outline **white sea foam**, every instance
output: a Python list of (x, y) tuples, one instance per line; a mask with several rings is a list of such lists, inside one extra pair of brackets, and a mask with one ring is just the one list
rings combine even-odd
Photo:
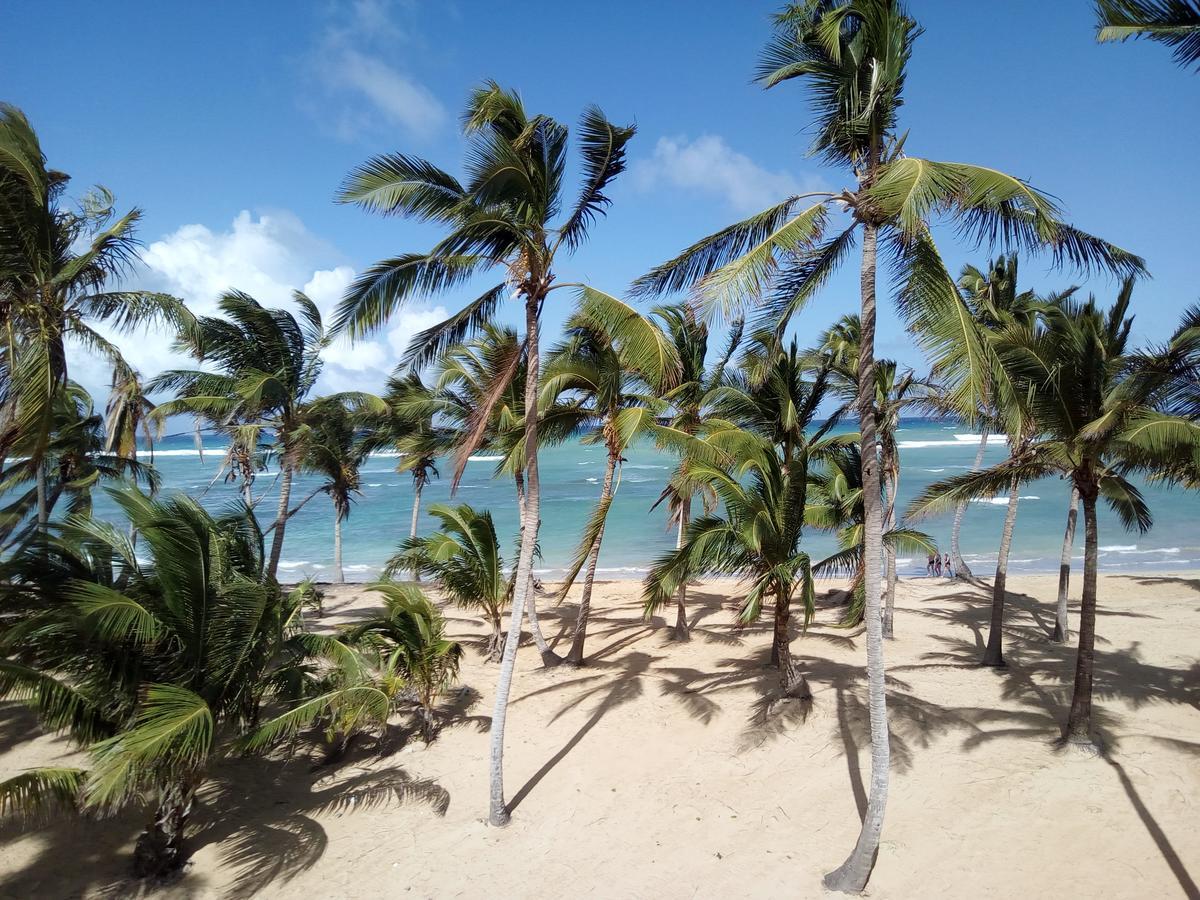
[(505, 458), (501, 455), (476, 455), (468, 457), (468, 461), (474, 462), (493, 461), (499, 461)]
[(377, 488), (383, 486), (382, 483), (369, 483), (368, 482), (367, 487), (372, 488)]
[[(994, 497), (992, 498), (973, 498), (971, 502), (982, 503), (999, 506), (1007, 506), (1009, 503), (1009, 498), (1005, 497)], [(1034, 501), (1042, 499), (1037, 495), (1021, 495), (1018, 499), (1024, 501)]]
[(311, 561), (307, 560), (292, 561), (288, 560), (281, 560), (279, 563), (279, 568), (290, 570), (312, 565)]
[(1133, 545), (1110, 545), (1098, 547), (1101, 552), (1129, 552), (1137, 550), (1137, 544)]
[(945, 471), (945, 468), (926, 468), (921, 471), (932, 473), (940, 473)]

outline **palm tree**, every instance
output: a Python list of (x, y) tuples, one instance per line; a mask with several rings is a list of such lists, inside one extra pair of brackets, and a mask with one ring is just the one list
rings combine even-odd
[[(819, 575), (844, 575), (849, 577), (848, 608), (842, 620), (842, 625), (853, 626), (860, 624), (864, 618), (864, 524), (865, 520), (859, 448), (854, 444), (839, 447), (824, 455), (824, 465), (810, 473), (809, 497), (806, 513), (806, 524), (832, 533), (836, 536), (838, 551), (813, 565), (814, 572)], [(935, 552), (937, 547), (929, 536), (916, 530), (892, 526), (883, 534), (884, 549), (893, 560), (897, 550), (916, 552)]]
[(373, 641), (394, 670), (401, 672), (417, 700), (422, 735), (426, 743), (431, 743), (437, 734), (436, 702), (457, 675), (463, 651), (461, 645), (445, 636), (445, 620), (436, 606), (415, 586), (382, 581), (371, 585), (369, 589), (383, 595), (385, 607), (382, 613), (361, 622), (346, 632), (345, 639), (351, 646)]
[(587, 566), (567, 663), (583, 665), (591, 596), (607, 515), (619, 484), (619, 470), (631, 443), (656, 432), (656, 412), (663, 406), (657, 398), (677, 377), (680, 364), (673, 345), (657, 325), (628, 307), (617, 328), (607, 327), (605, 319), (590, 315), (597, 300), (606, 310), (621, 304), (615, 297), (595, 298), (596, 292), (585, 287), (579, 310), (566, 323), (567, 339), (550, 354), (542, 377), (543, 417), (549, 422), (556, 422), (561, 436), (586, 430), (585, 443), (601, 443), (606, 451), (606, 465), (599, 498), (558, 594), (560, 602), (567, 595), (582, 569)]
[(306, 443), (301, 465), (304, 470), (322, 476), (323, 482), (316, 491), (328, 494), (334, 509), (334, 583), (344, 583), (342, 556), (342, 523), (349, 516), (353, 500), (361, 491), (360, 467), (369, 454), (366, 443), (357, 437), (354, 413), (333, 399), (315, 402), (305, 416), (311, 429), (310, 439)]
[(755, 439), (744, 446), (737, 465), (732, 471), (698, 464), (693, 468), (692, 477), (707, 484), (720, 497), (725, 512), (697, 517), (689, 524), (683, 546), (656, 561), (645, 581), (644, 599), (647, 615), (673, 601), (681, 582), (707, 574), (738, 575), (750, 583), (738, 614), (742, 623), (756, 622), (767, 602), (773, 603), (774, 614), (771, 664), (779, 669), (780, 691), (785, 696), (808, 696), (808, 688), (790, 653), (790, 612), (798, 593), (806, 628), (814, 612), (813, 576), (811, 558), (802, 548), (808, 478), (808, 457), (804, 452), (786, 461), (763, 441)]
[(406, 569), (433, 576), (453, 603), (464, 608), (480, 611), (491, 628), (486, 652), (490, 662), (500, 661), (503, 643), (502, 614), (511, 597), (512, 584), (506, 572), (491, 514), (487, 511), (477, 511), (465, 503), (456, 507), (436, 503), (429, 513), (441, 521), (441, 529), (432, 535), (409, 538), (387, 564), (383, 573), (385, 577)]
[[(842, 191), (799, 194), (702, 240), (640, 279), (635, 287), (648, 294), (691, 288), (702, 306), (732, 312), (763, 301), (760, 318), (780, 330), (827, 279), (861, 235), (860, 283), (862, 336), (858, 406), (867, 503), (865, 595), (868, 636), (868, 689), (872, 728), (872, 786), (859, 842), (845, 864), (825, 879), (831, 889), (861, 891), (868, 880), (881, 833), (889, 767), (880, 604), (883, 517), (876, 435), (872, 412), (878, 242), (882, 236), (900, 275), (928, 270), (937, 253), (928, 230), (933, 218), (950, 218), (969, 236), (1050, 251), (1054, 261), (1131, 273), (1143, 270), (1141, 259), (1065, 224), (1053, 199), (1023, 181), (993, 169), (904, 155), (905, 137), (898, 127), (908, 61), (920, 29), (899, 0), (813, 0), (788, 6), (776, 18), (776, 34), (763, 55), (758, 78), (768, 88), (792, 79), (806, 79), (816, 123), (813, 153), (851, 170), (853, 183)], [(831, 213), (845, 210), (851, 220), (831, 238), (825, 239)], [(906, 305), (905, 312), (915, 317), (923, 311)]]
[[(1024, 457), (1036, 435), (1030, 407), (1039, 388), (1035, 382), (1015, 383), (1002, 359), (1006, 349), (1029, 341), (1039, 328), (1039, 318), (1049, 307), (1069, 299), (1074, 289), (1041, 300), (1031, 291), (1018, 291), (1018, 261), (1015, 255), (997, 257), (986, 274), (973, 266), (965, 266), (958, 282), (958, 300), (951, 305), (929, 304), (939, 315), (921, 320), (919, 332), (948, 391), (941, 404), (957, 411), (963, 419), (986, 422), (975, 467), (979, 468), (989, 430), (998, 429), (1006, 434), (1011, 458)], [(1007, 502), (993, 583), (989, 634), (981, 665), (1004, 667), (1003, 638), (1007, 569), (1018, 509), (1021, 479), (1014, 476), (1006, 487)], [(918, 298), (925, 287), (920, 283), (905, 289)], [(958, 523), (966, 501), (960, 498), (955, 514)]]
[(214, 761), (232, 748), (229, 739), (253, 722), (268, 686), (267, 672), (279, 651), (286, 624), (294, 614), (287, 599), (263, 572), (262, 536), (253, 517), (245, 507), (216, 519), (187, 496), (155, 501), (131, 488), (109, 492), (138, 532), (141, 544), (136, 555), (127, 535), (113, 526), (84, 516), (72, 516), (46, 536), (45, 546), (7, 563), (6, 609), (13, 617), (0, 640), (0, 688), (6, 698), (24, 700), (37, 710), (45, 727), (66, 732), (89, 753), (89, 769), (37, 768), (0, 784), (2, 800), (27, 808), (55, 800), (107, 812), (148, 800), (157, 811), (135, 846), (135, 870), (140, 876), (160, 875), (178, 868), (185, 860), (183, 842), (194, 799)]
[(91, 515), (93, 489), (103, 480), (114, 481), (127, 479), (144, 484), (153, 494), (161, 483), (157, 471), (151, 466), (108, 449), (103, 421), (93, 408), (91, 398), (81, 386), (69, 381), (64, 389), (57, 393), (52, 411), (50, 439), (40, 460), (28, 456), (15, 458), (0, 470), (0, 496), (16, 490), (17, 496), (0, 511), (0, 546), (9, 549), (23, 545), (45, 528), (36, 512), (39, 507), (52, 509), (65, 498), (69, 514)]
[[(612, 125), (596, 107), (586, 109), (580, 122), (583, 186), (568, 215), (556, 224), (563, 200), (567, 129), (548, 116), (527, 114), (520, 97), (490, 81), (473, 92), (463, 116), (464, 131), (471, 141), (465, 184), (429, 162), (400, 154), (378, 156), (351, 173), (338, 199), (376, 211), (445, 225), (449, 233), (429, 251), (399, 255), (370, 267), (351, 287), (339, 308), (336, 327), (358, 337), (382, 325), (393, 311), (412, 299), (446, 291), (485, 271), (501, 269), (503, 279), (442, 324), (417, 337), (408, 356), (410, 362), (422, 365), (487, 322), (506, 295), (514, 295), (523, 302), (525, 317), (524, 352), (510, 361), (509, 374), (515, 373), (521, 356), (531, 376), (526, 379), (524, 427), (527, 452), (525, 514), (512, 614), (518, 624), (524, 614), (540, 520), (540, 483), (537, 464), (538, 430), (538, 327), (541, 309), (551, 292), (568, 285), (557, 281), (556, 262), (560, 250), (572, 252), (584, 242), (588, 229), (611, 202), (604, 192), (625, 167), (625, 148), (636, 129)], [(501, 667), (492, 727), (490, 823), (503, 826), (509, 817), (503, 793), (502, 763), (505, 716), (520, 628), (510, 628)], [(453, 482), (456, 486), (469, 456), (484, 438), (494, 400), (491, 396), (477, 411), (469, 437), (458, 452)], [(499, 396), (506, 378), (492, 388)]]
[(1147, 531), (1153, 519), (1141, 492), (1127, 477), (1134, 474), (1179, 479), (1181, 461), (1192, 468), (1200, 457), (1200, 422), (1160, 410), (1169, 401), (1174, 381), (1188, 364), (1181, 345), (1148, 354), (1133, 353), (1127, 346), (1132, 319), (1128, 314), (1133, 282), (1127, 278), (1115, 304), (1105, 313), (1092, 298), (1085, 302), (1069, 299), (1045, 311), (1043, 328), (1007, 350), (1004, 359), (1014, 381), (1039, 385), (1030, 403), (1037, 436), (1025, 454), (978, 473), (968, 473), (930, 487), (914, 504), (913, 513), (934, 512), (962, 499), (993, 494), (1018, 478), (1025, 481), (1054, 474), (1067, 476), (1079, 494), (1084, 516), (1084, 570), (1074, 694), (1064, 737), (1071, 743), (1092, 748), (1090, 735), (1097, 594), (1098, 543), (1097, 502), (1102, 496), (1126, 528)]
[[(437, 466), (438, 457), (447, 454), (454, 446), (455, 432), (437, 422), (438, 414), (445, 404), (423, 381), (419, 373), (411, 372), (406, 374), (395, 373), (389, 379), (378, 409), (368, 413), (365, 418), (368, 430), (364, 443), (367, 454), (389, 447), (398, 453), (397, 471), (411, 473), (413, 488), (413, 502), (409, 538), (416, 539), (418, 532), (423, 490), (432, 479), (440, 476)], [(414, 570), (413, 578), (419, 581), (419, 574)]]
[[(707, 323), (698, 318), (689, 304), (656, 307), (651, 314), (669, 338), (680, 361), (680, 372), (677, 385), (661, 396), (670, 411), (667, 429), (686, 438), (696, 438), (709, 432), (711, 426), (719, 427), (715, 405), (730, 360), (740, 344), (743, 332), (743, 322), (734, 322), (722, 354), (711, 368), (706, 367), (710, 336)], [(659, 501), (668, 500), (671, 521), (676, 527), (676, 549), (681, 549), (690, 520), (693, 501), (697, 493), (702, 494), (705, 512), (711, 512), (716, 497), (690, 476), (690, 468), (697, 461), (694, 454), (685, 449)], [(675, 640), (686, 641), (691, 638), (686, 609), (687, 581), (679, 583), (676, 601), (676, 621), (673, 633)]]
[[(356, 735), (373, 728), (383, 735), (391, 715), (415, 704), (420, 731), (426, 743), (432, 742), (437, 731), (436, 704), (441, 692), (455, 679), (463, 651), (460, 645), (445, 638), (443, 617), (418, 587), (383, 581), (367, 588), (384, 596), (384, 610), (331, 636), (302, 631), (288, 637), (276, 678), (282, 681), (298, 680), (299, 686), (291, 685), (288, 692), (300, 698), (286, 710), (241, 739), (240, 748), (251, 751), (263, 751), (315, 725), (322, 725), (331, 748), (330, 759), (340, 757)], [(321, 663), (320, 672), (313, 672), (311, 662)]]
[[(524, 408), (526, 369), (521, 352), (522, 345), (515, 330), (493, 323), (485, 323), (474, 338), (447, 350), (438, 360), (435, 391), (444, 401), (439, 407), (440, 416), (458, 430), (453, 445), (472, 440), (470, 428), (474, 411), (490, 398), (496, 397), (485, 436), (480, 445), (496, 450), (503, 458), (497, 467), (497, 476), (511, 476), (514, 480), (520, 526), (523, 533), (525, 519)], [(531, 587), (527, 592), (525, 611), (531, 633), (545, 667), (551, 667), (561, 662), (561, 658), (551, 649), (541, 630), (536, 607), (537, 591)], [(509, 363), (515, 354), (518, 360), (516, 371), (509, 376)], [(539, 423), (539, 433), (544, 437), (546, 422)], [(504, 382), (508, 383), (496, 395), (495, 388)]]
[[(894, 602), (897, 578), (896, 565), (896, 544), (899, 539), (896, 518), (896, 505), (901, 471), (899, 445), (896, 436), (903, 411), (915, 407), (929, 408), (935, 404), (936, 388), (929, 380), (918, 379), (911, 370), (901, 374), (893, 360), (877, 360), (875, 370), (876, 380), (875, 413), (879, 445), (880, 464), (885, 498), (884, 519), (885, 537), (896, 531), (896, 540), (884, 540), (885, 568), (883, 611), (883, 634), (890, 639), (894, 632)], [(844, 316), (822, 334), (817, 347), (807, 353), (815, 369), (828, 372), (833, 390), (844, 402), (834, 415), (839, 419), (851, 411), (857, 394), (858, 357), (861, 338), (861, 324), (858, 315)], [(852, 599), (844, 624), (857, 625), (862, 621), (863, 611), (862, 578), (856, 578)]]
[(161, 421), (156, 429), (153, 414), (156, 405), (148, 398), (139, 373), (131, 369), (114, 368), (110, 395), (105, 412), (105, 450), (131, 460), (137, 460), (139, 439), (143, 441), (153, 464), (153, 447), (156, 437), (161, 438)]
[(0, 351), (0, 462), (13, 454), (30, 458), (38, 470), (37, 523), (44, 528), (53, 512), (43, 458), (48, 448), (59, 395), (70, 389), (66, 347), (70, 340), (106, 358), (116, 370), (129, 370), (118, 349), (90, 325), (100, 321), (125, 332), (153, 322), (185, 323), (190, 317), (180, 300), (164, 294), (129, 289), (113, 290), (108, 282), (128, 276), (137, 258), (136, 227), (142, 215), (137, 208), (115, 217), (113, 195), (103, 188), (92, 189), (72, 208), (63, 203), (69, 176), (49, 168), (36, 133), (20, 109), (0, 103), (0, 327), (4, 332)]
[(191, 414), (218, 420), (225, 426), (240, 426), (237, 445), (244, 449), (256, 446), (258, 433), (264, 429), (274, 433), (274, 451), (280, 466), (279, 500), (267, 569), (268, 576), (276, 577), (283, 545), (293, 478), (303, 458), (310, 428), (304, 421), (305, 402), (314, 387), (322, 366), (320, 354), (328, 342), (317, 306), (301, 292), (294, 292), (293, 301), (299, 309), (299, 319), (290, 310), (265, 308), (244, 292), (230, 291), (222, 296), (218, 305), (224, 317), (203, 317), (179, 333), (177, 345), (202, 363), (208, 363), (219, 371), (191, 370), (168, 370), (155, 377), (146, 388), (151, 392), (172, 391), (176, 397), (159, 405), (154, 414), (161, 419), (178, 414)]
[(1200, 65), (1200, 7), (1195, 0), (1096, 0), (1095, 7), (1097, 18), (1097, 40), (1101, 42), (1123, 41), (1129, 38), (1146, 37), (1172, 48), (1174, 61), (1181, 66)]

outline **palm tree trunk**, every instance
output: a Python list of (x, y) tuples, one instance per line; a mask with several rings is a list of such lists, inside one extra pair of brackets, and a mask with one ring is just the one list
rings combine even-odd
[(782, 591), (776, 590), (775, 595), (771, 664), (779, 669), (780, 692), (786, 696), (797, 695), (808, 696), (807, 687), (798, 669), (790, 652), (790, 599)]
[(880, 843), (889, 785), (890, 749), (886, 702), (884, 648), (881, 613), (882, 503), (874, 405), (875, 394), (874, 349), (876, 322), (876, 280), (877, 226), (864, 222), (861, 270), (861, 341), (858, 372), (857, 403), (860, 427), (864, 515), (864, 577), (868, 700), (871, 740), (871, 776), (869, 798), (859, 837), (853, 850), (842, 865), (824, 877), (826, 888), (847, 892), (861, 892), (869, 878)]
[(487, 646), (487, 657), (488, 661), (493, 663), (497, 662), (501, 659), (503, 643), (502, 621), (499, 612), (490, 618), (491, 632)]
[(1069, 743), (1093, 750), (1095, 746), (1090, 735), (1096, 611), (1097, 601), (1098, 536), (1096, 517), (1096, 504), (1097, 492), (1094, 485), (1089, 485), (1080, 490), (1083, 507), (1085, 533), (1084, 544), (1084, 570), (1079, 627), (1079, 641), (1072, 703), (1067, 724), (1067, 739)]
[[(529, 575), (530, 583), (527, 596), (526, 613), (531, 635), (538, 650), (544, 667), (552, 667), (562, 662), (562, 658), (557, 655), (547, 642), (541, 630), (536, 605), (536, 593), (532, 584), (533, 574), (532, 569)], [(525, 517), (525, 477), (523, 472), (517, 472), (515, 476), (520, 528), (523, 533)]]
[(194, 789), (185, 783), (176, 783), (165, 789), (162, 794), (152, 823), (147, 826), (136, 842), (134, 854), (134, 872), (137, 877), (158, 877), (178, 869), (184, 863), (183, 848), (184, 833), (194, 799)]
[[(894, 606), (897, 578), (895, 548), (889, 543), (884, 545), (885, 563), (885, 577), (883, 622), (882, 631), (884, 637), (890, 639), (894, 637)], [(896, 496), (898, 488), (899, 470), (892, 450), (888, 449), (884, 453), (883, 467), (886, 473), (887, 483), (887, 503), (884, 521), (884, 531), (888, 532), (896, 528)]]
[(45, 533), (49, 520), (49, 508), (47, 486), (47, 475), (45, 459), (41, 459), (38, 464), (36, 471), (36, 486), (37, 520), (39, 531)]
[(1078, 489), (1073, 486), (1068, 514), (1060, 565), (1056, 617), (1055, 625), (1050, 639), (1054, 642), (1063, 643), (1069, 640), (1068, 604), (1071, 558), (1078, 514), (1079, 494)]
[[(687, 578), (681, 580), (677, 593), (677, 616), (673, 634), (674, 639), (685, 642), (690, 640), (690, 629), (688, 624), (686, 607), (687, 587)], [(685, 534), (690, 518), (692, 498), (690, 495), (684, 498), (680, 506), (676, 547), (677, 551), (683, 546)]]
[(1003, 631), (1006, 588), (1007, 567), (1018, 508), (1020, 483), (1014, 476), (1010, 482), (1007, 508), (998, 555), (993, 590), (988, 640), (980, 665), (995, 667), (1004, 667), (1006, 663), (1003, 656)]
[(293, 474), (291, 464), (287, 460), (286, 450), (282, 467), (279, 502), (268, 566), (268, 576), (275, 579), (281, 556), (288, 514), (288, 508)]
[[(414, 497), (410, 528), (410, 539), (415, 539), (417, 535), (419, 522), (421, 499), (423, 488), (423, 480), (414, 480)], [(418, 569), (412, 570), (412, 578), (414, 582), (420, 582), (420, 573)]]
[[(972, 575), (970, 568), (962, 558), (960, 550), (960, 535), (962, 523), (965, 516), (968, 501), (962, 500), (956, 508), (951, 537), (951, 554), (956, 578), (963, 579), (969, 579)], [(981, 468), (988, 441), (988, 429), (983, 427), (980, 442), (971, 471), (976, 472)]]
[(540, 482), (538, 466), (538, 400), (539, 382), (538, 321), (540, 298), (531, 295), (525, 298), (527, 374), (525, 388), (525, 413), (524, 436), (527, 454), (524, 517), (509, 630), (505, 642), (497, 683), (496, 697), (490, 732), (489, 779), (490, 785), (489, 823), (496, 826), (506, 825), (511, 817), (504, 798), (503, 779), (503, 756), (506, 712), (527, 598), (531, 595), (533, 558), (540, 521)]
[(340, 584), (345, 582), (342, 561), (342, 518), (335, 513), (334, 530), (334, 567), (335, 583)]
[[(584, 664), (584, 649), (588, 620), (590, 613), (590, 602), (604, 529), (602, 524), (591, 548), (571, 645), (565, 661), (576, 666)], [(608, 455), (606, 471), (599, 503), (603, 504), (609, 501), (611, 497), (614, 474), (619, 457), (611, 451)]]

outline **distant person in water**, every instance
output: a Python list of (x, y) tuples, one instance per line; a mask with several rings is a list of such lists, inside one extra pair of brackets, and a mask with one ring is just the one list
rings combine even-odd
[(955, 578), (950, 555), (946, 554), (943, 561), (943, 565), (945, 577), (950, 578)]

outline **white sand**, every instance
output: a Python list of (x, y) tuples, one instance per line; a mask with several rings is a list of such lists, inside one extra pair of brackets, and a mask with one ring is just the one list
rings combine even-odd
[[(507, 830), (486, 827), (488, 725), (496, 670), (472, 650), (461, 676), (473, 692), (451, 701), (461, 709), (433, 746), (402, 742), (400, 726), (387, 757), (365, 740), (337, 767), (315, 768), (304, 746), (286, 761), (232, 760), (220, 766), (192, 825), (193, 863), (162, 896), (212, 897), (256, 893), (272, 897), (820, 897), (820, 875), (840, 863), (856, 839), (868, 768), (862, 634), (831, 627), (832, 609), (793, 644), (815, 694), (811, 705), (770, 703), (775, 674), (766, 668), (768, 626), (734, 630), (727, 583), (693, 590), (694, 640), (686, 645), (671, 644), (664, 619), (642, 623), (635, 584), (614, 582), (596, 588), (589, 667), (543, 671), (532, 646), (522, 649), (508, 720), (506, 790), (517, 807)], [(1107, 744), (1107, 758), (1089, 759), (1054, 749), (1069, 698), (1075, 651), (1046, 641), (1056, 584), (1052, 577), (1013, 577), (1005, 672), (975, 668), (986, 633), (987, 593), (930, 579), (905, 582), (899, 593), (895, 640), (887, 644), (894, 767), (883, 844), (868, 893), (874, 897), (1186, 897), (1200, 879), (1200, 579), (1183, 575), (1103, 577), (1095, 697), (1097, 727)], [(134, 887), (124, 879), (131, 844), (145, 817), (139, 814), (101, 822), (62, 822), (22, 833), (10, 825), (0, 832), (0, 897), (132, 896)], [(66, 745), (53, 737), (20, 740), (36, 728), (27, 712), (0, 706), (0, 777), (66, 757)], [(331, 595), (326, 622), (344, 621), (373, 600), (353, 587)], [(454, 635), (474, 641), (484, 629), (468, 614), (449, 610)], [(574, 619), (573, 604), (542, 612), (551, 638)], [(444, 816), (429, 806), (449, 799)]]

